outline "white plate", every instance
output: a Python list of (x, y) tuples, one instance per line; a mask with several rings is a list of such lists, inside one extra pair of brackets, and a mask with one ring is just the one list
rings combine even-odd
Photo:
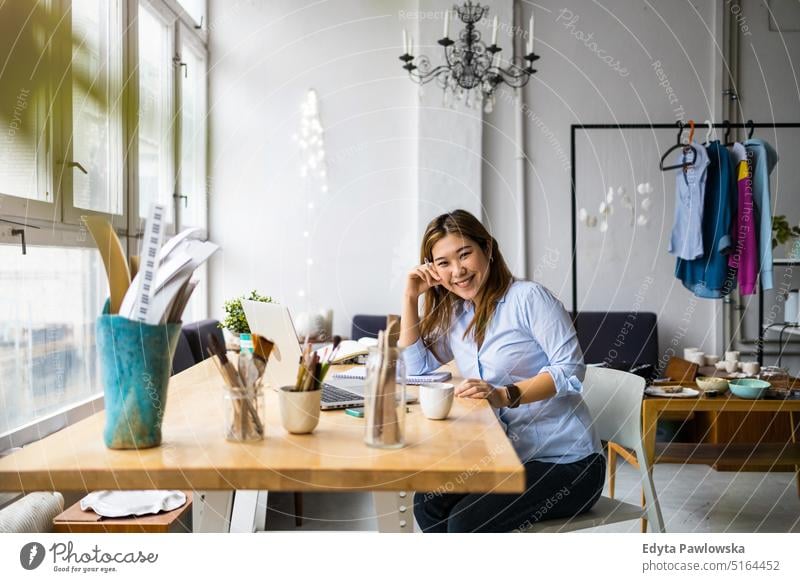
[(681, 392), (673, 393), (669, 393), (658, 387), (649, 387), (645, 389), (645, 394), (652, 396), (664, 397), (681, 398), (693, 398), (699, 396), (700, 392), (697, 390), (690, 388), (684, 387)]
[(161, 511), (171, 511), (180, 507), (186, 502), (186, 495), (180, 491), (142, 490), (140, 491), (96, 491), (89, 494), (80, 501), (81, 509), (85, 511), (91, 509), (99, 515), (106, 517), (122, 517), (132, 515), (138, 515), (155, 514)]

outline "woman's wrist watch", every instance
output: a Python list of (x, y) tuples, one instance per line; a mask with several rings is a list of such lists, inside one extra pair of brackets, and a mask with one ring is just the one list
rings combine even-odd
[(517, 408), (520, 404), (521, 394), (521, 390), (517, 385), (513, 384), (509, 384), (505, 386), (507, 393), (509, 402), (508, 407), (511, 408)]

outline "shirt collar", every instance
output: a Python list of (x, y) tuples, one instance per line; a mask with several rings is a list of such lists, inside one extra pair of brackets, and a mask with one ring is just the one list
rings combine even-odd
[[(468, 313), (474, 311), (474, 302), (467, 300), (461, 300), (461, 313)], [(506, 292), (495, 302), (498, 304), (504, 303), (510, 290), (511, 285), (510, 284)]]

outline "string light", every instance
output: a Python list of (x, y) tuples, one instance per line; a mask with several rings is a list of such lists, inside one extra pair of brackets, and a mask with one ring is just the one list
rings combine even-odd
[[(313, 197), (320, 194), (327, 194), (329, 190), (327, 180), (327, 158), (325, 150), (324, 128), (320, 116), (318, 95), (315, 90), (309, 89), (301, 105), (300, 112), (300, 125), (298, 131), (291, 137), (299, 147), (300, 159), (299, 171), (305, 185), (306, 201), (306, 227), (301, 234), (306, 240), (306, 277), (305, 288), (298, 291), (298, 296), (309, 300), (311, 293), (311, 275), (314, 262), (311, 256), (312, 241), (309, 228), (316, 203)], [(310, 307), (307, 302), (306, 312)]]

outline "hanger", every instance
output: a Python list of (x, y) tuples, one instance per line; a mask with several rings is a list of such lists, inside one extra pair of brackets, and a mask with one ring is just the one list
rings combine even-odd
[[(681, 143), (681, 136), (685, 126), (681, 120), (677, 122), (679, 130), (677, 136), (677, 144), (668, 149), (661, 158), (659, 165), (659, 170), (664, 171), (675, 169), (683, 169), (685, 173), (687, 168), (693, 166), (697, 158), (697, 150), (691, 143), (694, 136), (694, 120), (689, 120), (690, 132), (687, 144)], [(669, 154), (681, 147), (684, 154), (691, 150), (693, 154), (692, 158), (681, 163), (669, 166), (663, 166)]]
[(729, 134), (730, 136), (731, 126), (730, 122), (726, 119), (723, 123), (725, 127), (724, 140), (724, 146), (728, 147), (734, 145), (735, 142), (730, 141)]
[(746, 122), (746, 125), (748, 129), (748, 136), (747, 134), (748, 139), (752, 139), (755, 127), (754, 128), (754, 123), (752, 119), (751, 119)]
[(705, 122), (708, 128), (705, 137), (704, 145), (706, 145), (710, 143), (710, 139), (712, 135), (713, 131), (713, 125), (711, 121), (707, 119)]

